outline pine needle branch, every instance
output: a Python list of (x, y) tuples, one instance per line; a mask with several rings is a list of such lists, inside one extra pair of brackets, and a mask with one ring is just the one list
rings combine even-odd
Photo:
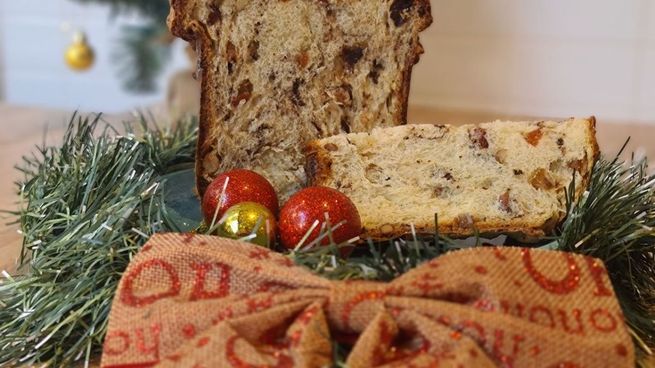
[[(347, 243), (341, 244), (332, 244), (328, 246), (311, 247), (306, 250), (292, 252), (289, 256), (298, 264), (307, 267), (323, 277), (338, 280), (361, 279), (367, 280), (390, 281), (421, 264), (439, 256), (449, 251), (463, 248), (459, 244), (451, 239), (434, 234), (418, 234), (414, 232), (407, 235), (386, 241), (376, 242), (369, 239), (366, 246), (358, 246), (349, 257), (341, 257), (344, 252), (348, 253), (352, 245)], [(328, 227), (325, 231), (329, 231)]]
[(144, 133), (136, 135), (128, 123), (126, 135), (117, 136), (116, 131), (108, 127), (97, 133), (102, 124), (98, 115), (93, 119), (74, 116), (60, 147), (39, 147), (33, 157), (25, 157), (21, 169), (25, 174), (25, 180), (18, 185), (23, 207), (18, 213), (24, 238), (21, 257), (20, 274), (0, 282), (0, 351), (0, 365), (44, 363), (55, 366), (68, 366), (78, 359), (88, 361), (99, 351), (107, 326), (107, 321), (113, 294), (123, 270), (151, 233), (167, 230), (166, 219), (162, 211), (161, 177), (173, 164), (192, 160), (196, 136), (195, 123), (182, 123), (172, 130), (153, 130), (142, 117), (140, 125)]
[(640, 359), (651, 354), (650, 347), (655, 346), (655, 175), (649, 176), (646, 159), (626, 164), (615, 158), (612, 162), (602, 158), (595, 165), (588, 189), (577, 203), (573, 203), (571, 199), (575, 189), (570, 187), (568, 196), (569, 200), (567, 217), (560, 227), (557, 240), (557, 249), (579, 253), (601, 259), (605, 264), (629, 326), (633, 330)]

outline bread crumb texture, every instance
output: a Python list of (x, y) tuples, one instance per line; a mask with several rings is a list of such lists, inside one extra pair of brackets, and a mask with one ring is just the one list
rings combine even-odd
[(366, 236), (377, 238), (397, 235), (408, 232), (412, 223), (419, 231), (434, 231), (434, 215), (438, 215), (440, 233), (458, 236), (471, 235), (477, 230), (483, 233), (517, 233), (531, 237), (542, 236), (552, 229), (565, 215), (565, 192), (575, 175), (577, 198), (583, 193), (598, 152), (595, 135), (595, 119), (572, 119), (561, 122), (497, 122), (459, 126), (437, 125), (409, 125), (384, 129), (376, 128), (370, 133), (344, 134), (312, 142), (307, 149), (307, 167), (312, 184), (333, 187), (343, 192), (353, 200), (361, 214)]
[(374, 127), (399, 125), (405, 121), (407, 98), (411, 69), (422, 52), (417, 34), (432, 22), (429, 0), (223, 0), (173, 0), (169, 24), (175, 34), (197, 44), (201, 54), (202, 94), (201, 122), (197, 166), (199, 185), (202, 192), (208, 182), (220, 172), (237, 167), (254, 169), (271, 180), (283, 200), (305, 183), (302, 147), (312, 139), (343, 133), (371, 131)]

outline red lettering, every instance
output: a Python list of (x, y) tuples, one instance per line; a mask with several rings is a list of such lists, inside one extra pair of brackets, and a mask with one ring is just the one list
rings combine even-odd
[(604, 266), (598, 261), (592, 258), (587, 258), (586, 261), (592, 278), (597, 287), (594, 290), (594, 296), (606, 296), (611, 297), (613, 294), (611, 290), (607, 287), (605, 283), (607, 272)]
[(275, 260), (276, 263), (281, 266), (287, 267), (291, 267), (295, 266), (295, 263), (289, 258), (283, 256), (282, 258), (279, 258)]
[(300, 314), (296, 320), (297, 320), (297, 322), (303, 325), (308, 325), (309, 323), (314, 317), (317, 313), (321, 311), (320, 307), (315, 304), (307, 308)]
[(292, 333), (291, 334), (289, 338), (291, 347), (298, 347), (302, 338), (303, 334), (303, 330), (299, 329), (297, 330), (296, 330)]
[(493, 312), (497, 309), (496, 308), (494, 304), (491, 300), (487, 299), (479, 299), (474, 304), (473, 302), (472, 307), (478, 310), (485, 312)]
[[(231, 267), (222, 263), (193, 263), (189, 266), (195, 271), (195, 278), (190, 299), (192, 301), (203, 299), (211, 299), (222, 298), (228, 295), (230, 287), (230, 277)], [(207, 274), (213, 270), (216, 269), (220, 271), (220, 275), (218, 279), (218, 287), (214, 290), (206, 290), (206, 286)]]
[(234, 313), (231, 306), (229, 306), (217, 313), (217, 317), (212, 320), (212, 323), (215, 325), (225, 320), (232, 318)]
[[(544, 306), (535, 306), (530, 308), (530, 312), (529, 317), (530, 322), (537, 323), (541, 325), (546, 326), (554, 329), (556, 324), (552, 313), (549, 309)], [(547, 321), (543, 318), (538, 317), (539, 314), (546, 317), (549, 320)]]
[(500, 302), (501, 308), (501, 312), (504, 314), (509, 314), (510, 312), (510, 306), (508, 301), (506, 300), (501, 300)]
[[(457, 329), (465, 333), (478, 342), (480, 346), (486, 344), (486, 340), (485, 331), (483, 327), (478, 323), (472, 320), (463, 320), (458, 327), (456, 326)], [(475, 331), (475, 334), (477, 334), (477, 338), (471, 336), (471, 331)]]
[(130, 338), (128, 333), (124, 331), (116, 330), (108, 333), (105, 338), (103, 353), (110, 355), (119, 355), (125, 353), (129, 349), (130, 345)]
[(514, 314), (520, 318), (523, 318), (524, 311), (525, 307), (523, 304), (517, 303), (515, 306), (516, 310), (516, 314)]
[(347, 302), (343, 308), (341, 316), (341, 321), (345, 327), (350, 327), (350, 316), (354, 308), (361, 303), (367, 301), (372, 301), (381, 299), (385, 297), (386, 293), (382, 291), (373, 291), (369, 292), (363, 292), (357, 295)]
[(425, 296), (429, 295), (431, 291), (437, 290), (442, 288), (443, 284), (434, 280), (438, 279), (436, 276), (429, 273), (424, 273), (410, 284), (416, 287), (422, 291), (422, 295)]
[(272, 305), (273, 299), (272, 301), (273, 296), (272, 295), (268, 295), (260, 300), (256, 300), (253, 296), (253, 298), (248, 298), (246, 301), (248, 308), (248, 312), (250, 313), (255, 312), (266, 309), (271, 307)]
[(437, 321), (441, 324), (445, 326), (450, 326), (452, 323), (450, 317), (449, 317), (445, 315), (442, 315), (437, 318)]
[(197, 341), (196, 346), (199, 348), (206, 346), (211, 340), (209, 336), (204, 336)]
[(502, 253), (506, 250), (501, 248), (503, 247), (494, 247), (493, 250), (494, 256), (498, 259), (502, 261), (506, 261), (507, 259), (507, 257)]
[(559, 309), (556, 311), (560, 319), (564, 329), (568, 333), (575, 334), (584, 335), (584, 326), (581, 320), (581, 316), (582, 312), (577, 308), (572, 310), (572, 313), (577, 326), (575, 329), (571, 329), (568, 323), (568, 318), (567, 313), (563, 310)]
[(403, 296), (405, 288), (404, 286), (388, 286), (385, 290), (386, 295), (401, 296)]
[(184, 336), (188, 339), (195, 337), (196, 333), (196, 329), (194, 325), (190, 323), (188, 324), (187, 324), (182, 328), (182, 332)]
[(257, 365), (246, 362), (237, 354), (236, 343), (240, 338), (239, 336), (232, 336), (227, 340), (225, 349), (226, 359), (231, 366), (235, 368), (291, 368), (294, 364), (293, 359), (289, 355), (285, 354), (278, 350), (269, 355), (271, 355), (277, 358), (276, 364), (272, 365)]
[(521, 343), (526, 339), (523, 336), (514, 334), (512, 337), (513, 344), (511, 353), (507, 354), (503, 353), (502, 350), (504, 343), (504, 330), (494, 330), (494, 338), (495, 338), (492, 352), (495, 357), (499, 360), (506, 366), (511, 367), (521, 350)]
[(146, 336), (144, 336), (144, 331), (142, 328), (138, 328), (135, 330), (136, 338), (136, 347), (138, 351), (142, 353), (147, 355), (152, 354), (155, 359), (159, 360), (160, 335), (161, 329), (161, 325), (157, 324), (153, 324), (150, 328), (150, 334), (149, 338), (150, 346), (147, 345)]
[(577, 264), (573, 255), (567, 253), (563, 253), (563, 257), (565, 258), (568, 271), (566, 276), (561, 280), (554, 280), (550, 279), (537, 270), (532, 261), (530, 249), (522, 249), (521, 251), (524, 264), (526, 271), (539, 286), (550, 293), (563, 295), (573, 292), (578, 287), (580, 279), (580, 269)]
[(520, 346), (521, 342), (525, 341), (525, 337), (524, 337), (520, 335), (513, 335), (512, 339), (514, 344), (513, 345), (512, 352), (512, 356), (515, 357), (520, 353)]
[[(124, 286), (120, 294), (120, 300), (123, 304), (134, 307), (140, 307), (151, 304), (158, 300), (169, 297), (176, 296), (179, 294), (181, 287), (179, 277), (174, 267), (169, 263), (159, 259), (151, 259), (135, 266), (128, 274), (124, 276)], [(167, 274), (169, 283), (168, 290), (155, 294), (143, 296), (138, 296), (134, 295), (133, 286), (136, 278), (140, 276), (142, 272), (154, 268), (160, 268)]]
[(386, 361), (385, 356), (385, 352), (392, 346), (390, 346), (397, 333), (397, 331), (384, 320), (380, 320), (379, 329), (378, 344), (374, 350), (372, 360), (372, 366), (379, 366)]
[(514, 311), (513, 311), (509, 301), (505, 300), (501, 300), (500, 302), (501, 306), (501, 311), (503, 314), (507, 314), (521, 318), (525, 317), (524, 316), (525, 307), (524, 305), (520, 303), (516, 303), (514, 306)]
[[(593, 327), (598, 331), (607, 333), (615, 330), (618, 324), (617, 319), (607, 310), (603, 308), (599, 308), (592, 311), (590, 315), (590, 321)], [(603, 318), (603, 321), (598, 320)]]
[(261, 249), (257, 249), (250, 251), (249, 256), (249, 258), (259, 260), (269, 259), (270, 257), (270, 252), (262, 248)]
[(626, 346), (622, 344), (617, 344), (615, 348), (616, 350), (617, 355), (621, 356), (622, 357), (627, 357), (628, 355), (628, 350)]
[(580, 366), (572, 362), (568, 361), (564, 361), (550, 366), (549, 368), (580, 368)]

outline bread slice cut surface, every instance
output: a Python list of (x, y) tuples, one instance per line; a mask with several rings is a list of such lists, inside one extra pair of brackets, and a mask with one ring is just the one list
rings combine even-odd
[(418, 34), (432, 22), (429, 0), (194, 0), (172, 0), (169, 24), (173, 33), (191, 42), (199, 50), (202, 81), (201, 120), (197, 154), (197, 181), (201, 193), (218, 173), (237, 167), (253, 169), (270, 179), (283, 199), (300, 188), (306, 179), (303, 167), (302, 147), (311, 140), (340, 133), (370, 131), (373, 127), (398, 125), (405, 122), (411, 70), (422, 51)]
[(385, 238), (409, 232), (413, 224), (417, 232), (433, 232), (435, 228), (435, 214), (438, 215), (439, 232), (453, 236), (467, 236), (476, 233), (515, 233), (533, 238), (547, 234), (565, 215), (566, 189), (575, 177), (576, 198), (581, 195), (589, 180), (592, 168), (599, 154), (595, 136), (595, 118), (562, 121), (520, 122), (495, 122), (476, 125), (451, 126), (445, 125), (410, 125), (374, 130), (370, 133), (343, 134), (311, 142), (306, 149), (309, 184), (327, 186), (340, 190), (351, 198), (358, 208), (365, 231), (364, 237)]

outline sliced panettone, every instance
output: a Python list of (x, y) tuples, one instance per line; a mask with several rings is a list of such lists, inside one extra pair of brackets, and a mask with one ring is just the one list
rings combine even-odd
[(432, 22), (429, 0), (290, 0), (282, 1), (260, 0), (171, 0), (170, 27), (173, 33), (197, 46), (200, 56), (200, 72), (202, 79), (202, 97), (196, 171), (199, 191), (203, 193), (210, 180), (220, 172), (237, 167), (253, 169), (270, 179), (283, 199), (301, 187), (306, 179), (303, 167), (302, 147), (311, 140), (340, 133), (368, 131), (375, 127), (399, 125), (405, 122), (411, 70), (422, 52), (418, 34)]
[(311, 142), (306, 149), (307, 158), (306, 167), (310, 184), (336, 188), (350, 197), (357, 206), (365, 229), (364, 237), (384, 238), (407, 233), (413, 224), (418, 232), (434, 232), (435, 214), (438, 214), (439, 232), (453, 236), (466, 236), (476, 233), (516, 233), (531, 237), (539, 237), (549, 232), (565, 215), (566, 189), (575, 177), (577, 198), (584, 191), (599, 152), (595, 136), (595, 119), (569, 119), (562, 122), (499, 122), (459, 126), (437, 125), (412, 125), (375, 129), (370, 133), (343, 134)]

